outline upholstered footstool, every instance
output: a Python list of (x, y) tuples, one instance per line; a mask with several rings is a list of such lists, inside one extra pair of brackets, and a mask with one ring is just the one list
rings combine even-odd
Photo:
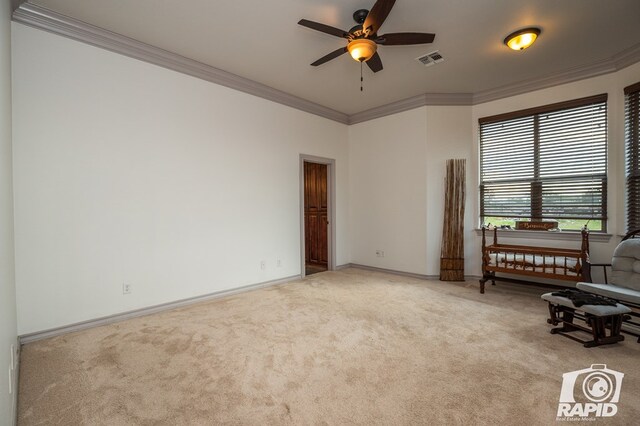
[[(632, 310), (623, 304), (617, 303), (613, 306), (605, 305), (586, 304), (578, 307), (574, 305), (573, 301), (567, 297), (560, 296), (547, 293), (540, 297), (549, 303), (550, 318), (546, 321), (550, 324), (555, 325), (562, 323), (561, 327), (551, 329), (551, 334), (560, 334), (582, 343), (586, 347), (591, 347), (614, 343), (624, 340), (624, 336), (620, 334), (622, 323)], [(585, 341), (567, 333), (580, 330), (592, 334), (593, 340)], [(575, 318), (581, 319), (586, 323), (587, 327), (574, 323)], [(607, 335), (607, 328), (610, 333)]]

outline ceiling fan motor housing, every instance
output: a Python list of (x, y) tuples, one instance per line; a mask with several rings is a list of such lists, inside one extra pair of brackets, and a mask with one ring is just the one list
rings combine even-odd
[(350, 34), (356, 38), (361, 37), (363, 34), (362, 25), (356, 25), (349, 30), (349, 34)]
[(353, 18), (355, 22), (361, 25), (363, 24), (369, 12), (368, 10), (364, 9), (358, 9), (360, 10), (356, 10), (353, 14)]

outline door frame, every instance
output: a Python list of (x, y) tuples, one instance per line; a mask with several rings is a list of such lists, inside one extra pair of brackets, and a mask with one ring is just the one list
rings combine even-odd
[(304, 163), (307, 162), (327, 165), (327, 206), (329, 223), (327, 227), (327, 239), (328, 261), (327, 269), (330, 271), (334, 270), (336, 265), (335, 256), (336, 229), (335, 224), (336, 220), (335, 201), (335, 159), (321, 157), (303, 154), (299, 155), (299, 175), (300, 197), (300, 241), (301, 275), (303, 278), (306, 274), (305, 261), (305, 233), (304, 210)]

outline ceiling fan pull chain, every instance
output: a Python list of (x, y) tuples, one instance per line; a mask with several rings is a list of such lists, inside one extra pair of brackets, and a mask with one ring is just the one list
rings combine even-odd
[(360, 80), (361, 84), (361, 93), (363, 90), (363, 61), (360, 61), (361, 67), (361, 76)]

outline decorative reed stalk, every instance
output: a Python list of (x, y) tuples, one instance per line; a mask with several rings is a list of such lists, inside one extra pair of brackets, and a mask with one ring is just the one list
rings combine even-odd
[(465, 179), (466, 173), (465, 171), (466, 159), (449, 159), (446, 164), (444, 222), (441, 252), (440, 273), (440, 280), (445, 281), (464, 281), (464, 220), (465, 198)]

